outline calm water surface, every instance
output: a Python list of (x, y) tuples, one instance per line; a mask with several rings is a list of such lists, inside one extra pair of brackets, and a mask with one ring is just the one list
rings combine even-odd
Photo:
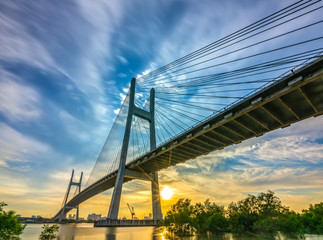
[[(60, 225), (59, 224), (60, 228), (57, 239), (62, 240), (130, 240), (163, 240), (167, 239), (160, 233), (156, 232), (154, 227), (130, 227), (108, 228), (94, 228), (93, 224), (85, 223), (81, 224), (66, 224)], [(222, 236), (198, 236), (189, 238), (185, 238), (185, 240), (209, 240), (213, 239), (218, 240), (258, 240), (263, 239), (274, 240), (291, 240), (291, 238), (280, 236), (274, 238), (270, 237), (266, 238), (264, 236), (251, 238), (252, 237), (236, 237), (231, 234), (227, 234)], [(21, 236), (21, 240), (37, 240), (39, 235), (42, 230), (42, 224), (28, 224), (24, 232)], [(306, 235), (306, 240), (323, 240), (323, 235)]]

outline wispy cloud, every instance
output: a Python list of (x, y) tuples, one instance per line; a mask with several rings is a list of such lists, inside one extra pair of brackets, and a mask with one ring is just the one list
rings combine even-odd
[(118, 55), (117, 56), (117, 57), (122, 64), (127, 65), (129, 63), (127, 59), (125, 57)]
[[(54, 62), (52, 58), (46, 49), (39, 40), (38, 40), (29, 33), (24, 25), (16, 19), (2, 12), (0, 16), (0, 22), (1, 28), (0, 33), (2, 37), (2, 41), (0, 54), (0, 58), (7, 61), (11, 61), (17, 63), (24, 63), (35, 66), (42, 69), (48, 69), (49, 66), (53, 66)], [(11, 10), (17, 10), (17, 6), (15, 6), (11, 3), (7, 3), (3, 2), (2, 4), (7, 5), (6, 7)]]
[(0, 112), (5, 116), (11, 121), (28, 121), (32, 120), (34, 121), (39, 120), (42, 114), (39, 104), (41, 99), (41, 97), (37, 91), (31, 87), (22, 83), (22, 81), (15, 76), (5, 71), (1, 71), (0, 74), (1, 79), (0, 84)]
[[(0, 122), (0, 130), (1, 134), (0, 143), (1, 148), (0, 149), (0, 159), (1, 165), (6, 166), (11, 162), (28, 162), (33, 161), (33, 158), (40, 154), (44, 154), (46, 152), (50, 151), (51, 148), (47, 144), (23, 135), (19, 132), (12, 128), (6, 124)], [(19, 170), (19, 168), (16, 169)]]

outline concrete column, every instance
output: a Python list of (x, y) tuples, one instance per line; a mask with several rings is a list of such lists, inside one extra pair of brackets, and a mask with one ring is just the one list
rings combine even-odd
[[(81, 191), (81, 186), (83, 174), (83, 172), (81, 172), (80, 181), (79, 179), (78, 191), (79, 189), (78, 193), (82, 192)], [(76, 219), (75, 222), (78, 223), (79, 221), (79, 205), (77, 205), (76, 215)]]
[[(153, 173), (153, 179), (151, 183), (152, 191), (152, 203), (153, 219), (156, 220), (162, 220), (161, 205), (160, 200), (160, 196), (158, 178), (158, 172), (154, 172), (156, 173)], [(150, 92), (150, 118), (151, 116), (150, 123), (150, 149), (151, 151), (155, 149), (156, 148), (156, 144), (155, 123), (155, 91), (153, 87)]]
[(76, 210), (76, 216), (75, 223), (78, 223), (79, 219), (79, 205), (77, 205)]
[(63, 219), (66, 219), (66, 213), (64, 213), (64, 209), (63, 211), (59, 218), (59, 223), (61, 223)]
[(68, 198), (69, 194), (73, 179), (74, 174), (74, 170), (73, 168), (70, 181), (67, 189), (67, 193), (66, 193), (64, 201), (64, 205), (59, 218), (59, 222), (62, 222), (62, 219), (65, 218), (66, 218), (65, 208)]
[(59, 223), (61, 223), (63, 218), (64, 207), (59, 217)]
[(134, 77), (131, 81), (130, 91), (129, 106), (127, 119), (123, 142), (122, 145), (119, 167), (115, 184), (111, 201), (110, 208), (109, 206), (108, 218), (113, 219), (118, 219), (118, 214), (121, 196), (122, 188), (123, 180), (124, 182), (125, 167), (127, 155), (129, 143), (130, 133), (133, 114), (134, 108), (135, 86), (135, 82), (136, 80)]
[(156, 173), (153, 173), (153, 181), (151, 182), (152, 190), (152, 204), (153, 216), (153, 220), (162, 220), (162, 216), (160, 198), (159, 186), (158, 177), (158, 172), (154, 172)]

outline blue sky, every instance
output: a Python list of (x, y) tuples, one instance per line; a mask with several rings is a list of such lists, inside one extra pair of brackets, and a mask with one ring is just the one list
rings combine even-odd
[[(116, 1), (89, 1), (85, 0), (61, 1), (1, 1), (0, 6), (1, 43), (0, 50), (0, 190), (1, 200), (24, 215), (54, 215), (60, 206), (72, 168), (78, 173), (84, 171), (87, 179), (112, 125), (124, 95), (123, 89), (127, 88), (132, 77), (154, 69), (195, 50), (251, 23), (293, 2), (276, 0), (268, 1), (245, 0), (213, 1), (209, 0), (195, 1), (166, 0), (162, 1)], [(278, 130), (260, 137), (169, 169), (160, 173), (162, 186), (169, 185), (174, 189), (176, 198), (187, 196), (187, 188), (194, 201), (202, 201), (208, 198), (222, 204), (227, 204), (246, 195), (271, 189), (281, 197), (284, 203), (298, 210), (323, 198), (323, 131), (322, 116), (304, 121), (282, 130)], [(125, 202), (132, 202), (142, 214), (150, 211), (149, 185), (138, 181), (125, 185), (121, 214), (127, 214)], [(110, 191), (83, 204), (80, 215), (86, 216), (91, 212), (106, 214), (111, 195)], [(172, 201), (164, 201), (164, 207), (168, 206)]]

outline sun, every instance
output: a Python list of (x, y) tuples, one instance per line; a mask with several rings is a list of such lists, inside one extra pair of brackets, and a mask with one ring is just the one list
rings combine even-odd
[(172, 189), (166, 186), (167, 187), (165, 187), (162, 189), (161, 194), (163, 200), (168, 200), (172, 197), (173, 193)]

